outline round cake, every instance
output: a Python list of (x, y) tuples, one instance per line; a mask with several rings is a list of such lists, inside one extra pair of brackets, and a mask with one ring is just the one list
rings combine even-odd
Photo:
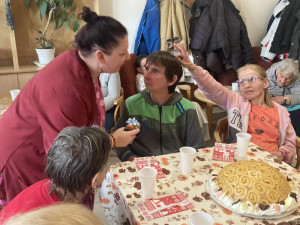
[(297, 200), (297, 192), (293, 181), (287, 177), (286, 177), (275, 168), (263, 162), (252, 160), (247, 161), (240, 161), (229, 164), (222, 168), (217, 168), (211, 173), (207, 182), (207, 188), (212, 198), (225, 207), (235, 212), (258, 218), (261, 216), (265, 216), (284, 215), (290, 213), (296, 209), (298, 205)]

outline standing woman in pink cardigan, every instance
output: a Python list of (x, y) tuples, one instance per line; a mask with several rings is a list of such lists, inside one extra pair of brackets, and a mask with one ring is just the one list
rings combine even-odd
[(248, 64), (238, 69), (237, 72), (239, 80), (237, 80), (241, 94), (236, 93), (229, 90), (215, 80), (208, 72), (190, 61), (187, 51), (183, 45), (173, 45), (178, 51), (177, 57), (181, 64), (191, 72), (192, 77), (197, 83), (199, 88), (205, 95), (209, 99), (227, 111), (228, 116), (229, 132), (228, 143), (236, 142), (236, 133), (241, 132), (247, 132), (252, 135), (251, 141), (263, 149), (269, 152), (278, 158), (290, 164), (294, 162), (296, 154), (296, 135), (290, 121), (289, 114), (285, 108), (279, 104), (273, 101), (268, 93), (268, 88), (269, 82), (264, 69), (258, 65), (252, 64)]
[[(88, 8), (84, 7), (81, 17), (86, 23), (77, 34), (75, 40), (76, 49), (67, 51), (58, 56), (32, 78), (22, 90), (0, 121), (0, 204), (4, 206), (20, 192), (37, 181), (47, 178), (44, 172), (45, 166), (45, 156), (54, 139), (63, 128), (70, 126), (82, 127), (96, 124), (103, 128), (105, 120), (105, 109), (104, 100), (99, 80), (99, 73), (113, 73), (118, 72), (121, 66), (128, 57), (128, 36), (125, 27), (113, 18), (105, 16), (99, 16)], [(111, 139), (113, 147), (118, 146), (125, 146), (133, 141), (139, 129), (128, 132), (121, 128), (115, 132)], [(93, 196), (87, 201), (93, 205)]]

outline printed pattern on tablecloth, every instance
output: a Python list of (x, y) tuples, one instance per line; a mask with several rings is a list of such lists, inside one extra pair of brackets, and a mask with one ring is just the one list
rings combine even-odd
[[(147, 200), (143, 202), (137, 204), (137, 207), (140, 212), (143, 216), (145, 220), (150, 220), (162, 217), (169, 215), (187, 210), (194, 208), (194, 207), (190, 201), (186, 197), (183, 193), (178, 193), (180, 194), (177, 194), (156, 199)], [(154, 213), (150, 213), (150, 212), (163, 207), (165, 208), (163, 209), (158, 211)], [(164, 207), (166, 206), (171, 205), (169, 204), (174, 204), (173, 206), (166, 208)]]
[(231, 144), (215, 143), (213, 154), (213, 160), (229, 162), (233, 162), (234, 160), (234, 151), (236, 147), (235, 144)]
[(139, 170), (140, 170), (144, 167), (149, 166), (150, 163), (150, 167), (152, 167), (156, 169), (158, 173), (157, 174), (156, 179), (166, 178), (164, 177), (166, 177), (161, 168), (157, 160), (156, 160), (153, 155), (152, 157), (143, 157), (135, 158), (135, 162), (138, 169)]

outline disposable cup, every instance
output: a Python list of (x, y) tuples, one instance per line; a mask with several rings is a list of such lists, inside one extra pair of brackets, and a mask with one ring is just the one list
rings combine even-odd
[(187, 175), (189, 175), (192, 169), (194, 157), (195, 157), (196, 150), (194, 148), (190, 147), (182, 147), (178, 150), (180, 150), (181, 156), (181, 164), (182, 174)]
[(235, 92), (239, 92), (239, 88), (238, 83), (234, 82), (232, 84), (232, 91)]
[(151, 199), (153, 195), (155, 187), (156, 181), (157, 171), (155, 168), (149, 167), (145, 167), (140, 170), (139, 171), (139, 176), (141, 184), (142, 194), (143, 199)]
[(213, 219), (211, 215), (207, 213), (203, 212), (195, 212), (197, 213), (193, 213), (190, 217), (190, 221), (191, 225), (212, 225), (213, 223)]
[(20, 90), (18, 89), (13, 89), (15, 90), (10, 90), (10, 94), (11, 94), (12, 101), (14, 101), (17, 96), (20, 92)]
[(249, 144), (251, 137), (251, 135), (247, 133), (238, 133), (236, 134), (237, 140), (237, 160), (246, 160), (247, 158), (247, 153)]

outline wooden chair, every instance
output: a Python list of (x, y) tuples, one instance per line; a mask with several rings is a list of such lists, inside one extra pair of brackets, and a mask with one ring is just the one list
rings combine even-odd
[(122, 110), (124, 99), (124, 92), (122, 87), (121, 86), (120, 97), (114, 100), (114, 104), (116, 107), (114, 113), (114, 125), (110, 130), (110, 132), (112, 132), (114, 127), (118, 121), (121, 116)]
[(186, 84), (180, 84), (176, 86), (178, 87), (177, 88), (182, 92), (183, 91), (185, 91), (186, 95), (186, 98), (191, 101), (192, 100), (191, 93), (191, 89), (190, 85)]
[(214, 131), (214, 135), (216, 142), (225, 143), (227, 143), (228, 137), (228, 121), (227, 116), (218, 120), (216, 127), (216, 130)]
[(298, 169), (299, 169), (300, 163), (300, 137), (297, 136), (296, 139), (296, 148), (297, 158), (297, 162), (295, 168)]

